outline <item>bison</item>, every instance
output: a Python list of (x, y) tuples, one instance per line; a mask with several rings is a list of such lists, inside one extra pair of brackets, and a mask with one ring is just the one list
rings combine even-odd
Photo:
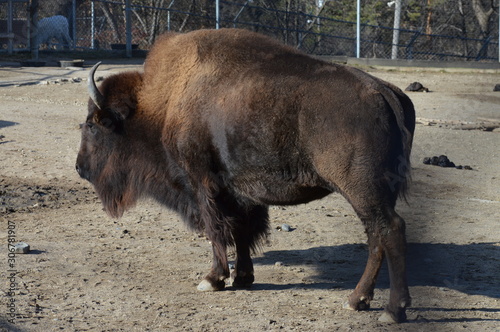
[[(411, 100), (399, 89), (360, 70), (319, 60), (262, 35), (239, 29), (200, 30), (184, 34), (167, 34), (158, 39), (145, 60), (144, 71), (126, 72), (107, 77), (98, 88), (93, 80), (98, 64), (90, 70), (88, 112), (76, 165), (79, 175), (92, 183), (109, 216), (119, 217), (142, 197), (147, 196), (178, 212), (192, 229), (205, 233), (213, 248), (213, 266), (197, 288), (202, 291), (221, 291), (229, 277), (234, 287), (248, 287), (255, 281), (251, 254), (269, 231), (268, 206), (273, 205), (295, 205), (319, 199), (333, 192), (341, 193), (350, 203), (363, 223), (368, 237), (369, 255), (365, 271), (345, 306), (354, 310), (368, 309), (373, 296), (376, 279), (383, 260), (387, 256), (390, 278), (390, 300), (380, 320), (390, 322), (400, 322), (406, 319), (405, 309), (410, 303), (405, 264), (405, 222), (394, 210), (398, 196), (405, 194), (409, 177), (409, 159), (415, 125), (415, 112)], [(237, 254), (234, 271), (230, 274), (226, 249), (234, 245)]]

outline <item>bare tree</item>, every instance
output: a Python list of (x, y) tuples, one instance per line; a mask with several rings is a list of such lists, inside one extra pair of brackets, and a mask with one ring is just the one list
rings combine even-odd
[(123, 29), (120, 29), (119, 26), (117, 19), (121, 15), (117, 15), (113, 12), (112, 14), (109, 4), (105, 3), (101, 3), (101, 7), (106, 18), (112, 29), (113, 36), (116, 42), (120, 42), (121, 41), (122, 33)]
[(140, 26), (144, 35), (147, 36), (147, 44), (151, 46), (154, 42), (157, 36), (161, 31), (161, 12), (165, 4), (165, 0), (150, 0), (149, 5), (150, 9), (140, 11), (136, 9), (133, 10), (133, 13), (140, 24)]
[(487, 56), (489, 40), (491, 31), (490, 26), (490, 18), (494, 12), (493, 5), (493, 0), (491, 0), (490, 4), (489, 9), (485, 9), (482, 4), (481, 0), (472, 0), (472, 7), (480, 28), (482, 36), (485, 40), (478, 53), (477, 60)]
[(483, 6), (481, 0), (472, 0), (472, 6), (475, 15), (479, 24), (483, 38), (487, 38), (490, 34), (490, 18), (494, 12), (493, 5), (493, 1), (491, 1), (490, 6), (490, 7), (487, 11)]

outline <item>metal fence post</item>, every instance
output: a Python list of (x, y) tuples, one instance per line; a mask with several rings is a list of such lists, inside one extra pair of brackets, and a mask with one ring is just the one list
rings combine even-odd
[[(7, 34), (13, 34), (13, 27), (12, 23), (13, 17), (13, 7), (12, 0), (10, 0), (8, 1), (7, 18)], [(11, 54), (12, 54), (13, 50), (13, 38), (9, 37), (8, 40), (8, 53)]]
[(360, 17), (361, 7), (360, 0), (357, 0), (357, 9), (356, 36), (356, 57), (359, 58), (360, 58), (360, 34), (361, 36), (360, 27)]
[(38, 12), (38, 0), (32, 0), (31, 5), (29, 9), (30, 16), (29, 20), (30, 20), (31, 31), (30, 36), (30, 49), (33, 61), (34, 60), (38, 60), (39, 58), (39, 54), (38, 47), (39, 49), (38, 40), (38, 18), (37, 20)]
[(130, 0), (126, 0), (125, 14), (126, 28), (126, 56), (130, 58), (131, 56), (132, 58), (132, 42), (131, 21), (131, 5)]
[(216, 29), (219, 29), (220, 27), (220, 7), (219, 7), (220, 5), (219, 0), (216, 0), (216, 9), (215, 7), (216, 13)]
[(91, 2), (91, 49), (94, 50), (95, 48), (95, 4), (93, 0)]
[(73, 46), (72, 44), (73, 49), (76, 49), (76, 42), (77, 44), (76, 35), (77, 37), (76, 30), (76, 0), (73, 0), (72, 3), (72, 26), (73, 34), (72, 32)]
[(393, 60), (398, 58), (398, 49), (400, 28), (401, 10), (401, 0), (395, 0), (394, 26), (393, 35), (392, 48), (391, 59), (394, 59)]

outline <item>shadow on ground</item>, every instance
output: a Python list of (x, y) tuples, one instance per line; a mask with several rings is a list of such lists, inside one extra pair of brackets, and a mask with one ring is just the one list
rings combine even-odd
[[(443, 287), (456, 290), (471, 295), (481, 295), (500, 299), (500, 247), (495, 243), (477, 243), (464, 245), (411, 243), (408, 246), (408, 277), (410, 286), (426, 286)], [(311, 279), (310, 283), (290, 285), (255, 285), (255, 289), (279, 289), (296, 287), (325, 289), (332, 288), (353, 289), (364, 269), (367, 257), (367, 246), (363, 244), (347, 244), (338, 246), (326, 246), (316, 247), (304, 250), (270, 251), (254, 259), (254, 264), (273, 265), (278, 261), (287, 266), (312, 266), (316, 273)], [(377, 282), (377, 288), (389, 288), (389, 278), (385, 261)]]

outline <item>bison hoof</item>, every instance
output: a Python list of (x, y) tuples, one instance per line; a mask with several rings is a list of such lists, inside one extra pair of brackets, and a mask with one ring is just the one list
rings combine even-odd
[(237, 276), (234, 270), (231, 276), (232, 282), (232, 286), (236, 288), (250, 288), (252, 285), (255, 279), (253, 273), (244, 273), (244, 272)]
[(348, 302), (347, 301), (343, 303), (343, 309), (351, 310), (356, 311), (364, 311), (369, 309), (370, 308), (370, 304), (365, 302), (360, 302), (356, 305), (352, 305)]
[(224, 281), (217, 282), (217, 283), (215, 286), (209, 281), (205, 279), (200, 282), (201, 283), (197, 286), (197, 290), (206, 292), (211, 291), (219, 291), (223, 289), (224, 289), (225, 284)]
[(405, 310), (401, 308), (401, 310), (397, 313), (392, 313), (390, 312), (386, 309), (379, 318), (379, 322), (388, 323), (399, 323), (404, 322), (407, 320)]
[(232, 282), (232, 286), (236, 288), (250, 288), (252, 285), (254, 281), (253, 275), (252, 278), (248, 278), (236, 277)]
[(370, 301), (368, 298), (364, 297), (358, 298), (359, 299), (353, 298), (351, 295), (351, 297), (348, 301), (343, 304), (343, 308), (345, 309), (358, 311), (362, 311), (370, 309)]

